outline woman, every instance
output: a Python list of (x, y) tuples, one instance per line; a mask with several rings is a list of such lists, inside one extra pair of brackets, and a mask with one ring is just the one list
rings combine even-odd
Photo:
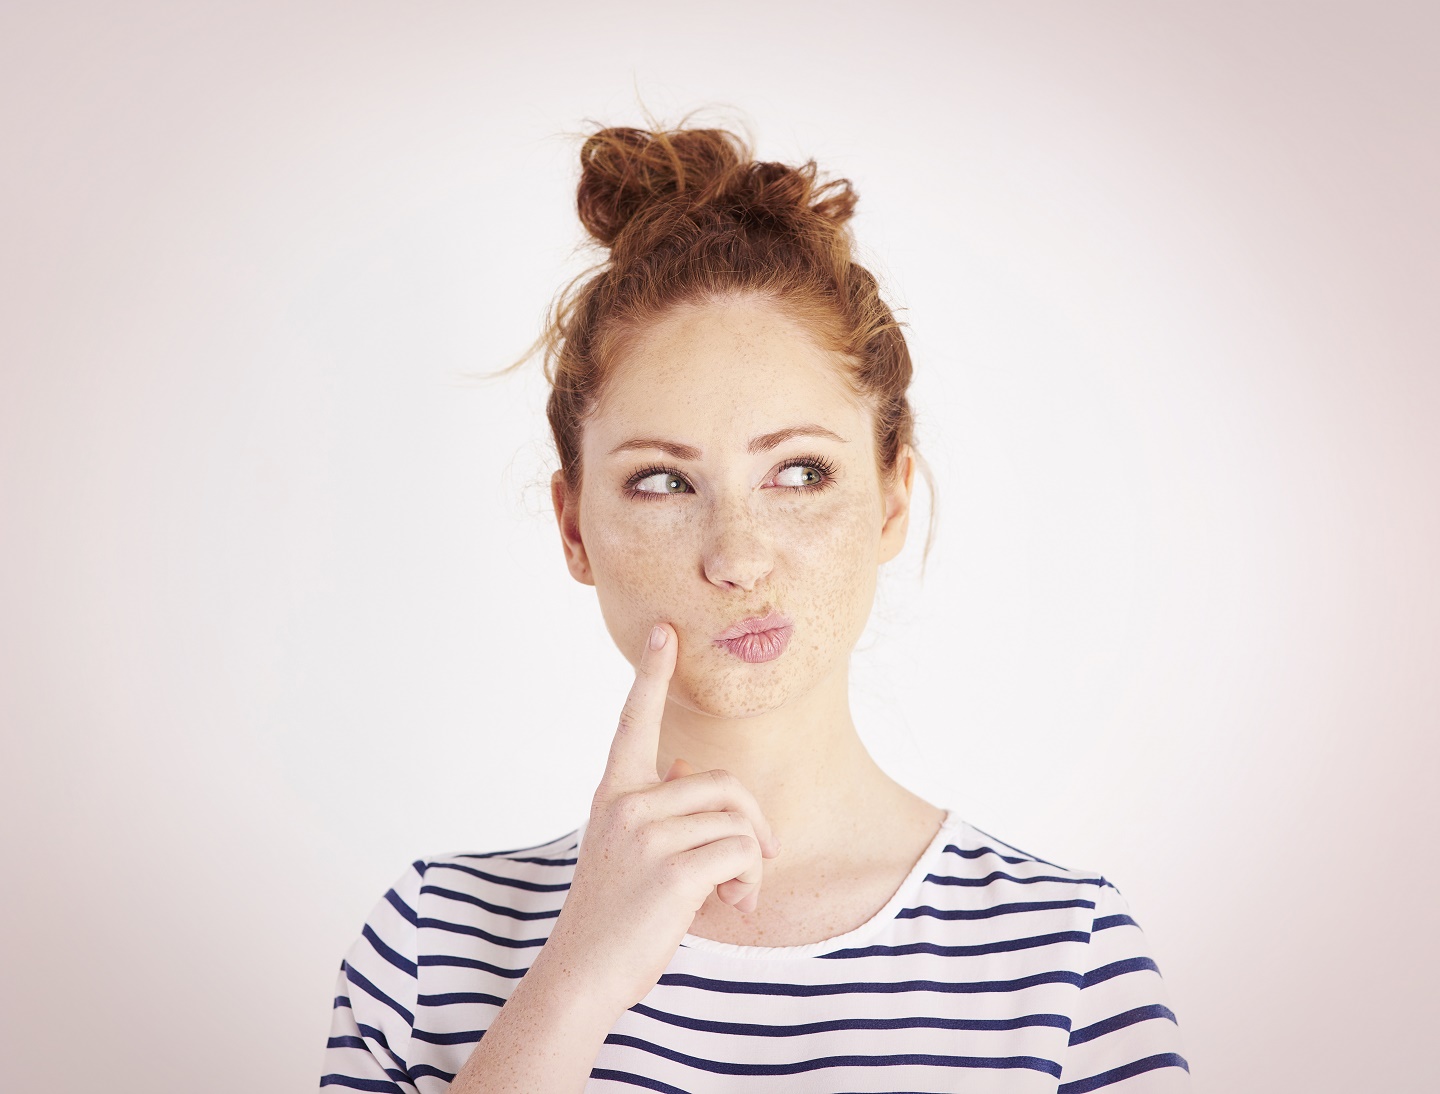
[(907, 345), (871, 274), (851, 260), (847, 226), (856, 198), (847, 180), (818, 183), (815, 166), (754, 162), (744, 142), (720, 129), (597, 131), (583, 145), (578, 213), (610, 260), (560, 298), (547, 338), (548, 416), (560, 458), (551, 493), (570, 574), (595, 589), (609, 631), (636, 671), (587, 820), (577, 830), (530, 848), (416, 861), (384, 896), (341, 966), (322, 1086), (385, 1091), (821, 1091), (1130, 1092), (1187, 1090), (1188, 1073), (1157, 969), (1118, 891), (1098, 874), (1062, 868), (1015, 849), (899, 786), (867, 755), (848, 709), (848, 660), (870, 613), (879, 568), (904, 546), (915, 469)]

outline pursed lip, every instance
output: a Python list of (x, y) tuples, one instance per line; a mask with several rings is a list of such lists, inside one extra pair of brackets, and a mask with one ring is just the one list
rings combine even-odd
[(714, 640), (716, 644), (722, 644), (748, 634), (785, 629), (793, 627), (791, 620), (780, 611), (772, 611), (762, 617), (751, 617), (743, 620), (726, 629)]

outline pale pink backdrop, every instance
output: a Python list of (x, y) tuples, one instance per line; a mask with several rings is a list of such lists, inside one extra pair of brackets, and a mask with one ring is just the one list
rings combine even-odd
[(768, 157), (812, 156), (857, 184), (861, 243), (911, 325), (921, 442), (940, 480), (940, 530), (922, 586), (918, 535), (886, 576), (872, 627), (854, 661), (856, 715), (875, 754), (900, 781), (1023, 848), (1115, 878), (1152, 936), (1200, 1089), (1222, 1094), (1434, 1090), (1437, 716), (1440, 344), (1436, 331), (1440, 9), (1423, 3), (1127, 2), (598, 4), (277, 0), (7, 4), (0, 11), (0, 361), (1, 1083), (10, 1090), (230, 1092), (314, 1088), (336, 966), (371, 904), (412, 857), (549, 840), (582, 820), (629, 677), (587, 590), (567, 578), (540, 486), (549, 467), (537, 374), (479, 387), (460, 374), (506, 363), (531, 341), (551, 292), (577, 267), (573, 139), (586, 120), (638, 122), (637, 95), (665, 118), (708, 103), (741, 111)]

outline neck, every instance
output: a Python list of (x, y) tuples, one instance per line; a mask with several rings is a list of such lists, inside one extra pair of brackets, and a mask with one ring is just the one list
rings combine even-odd
[(698, 772), (720, 767), (731, 773), (752, 793), (782, 845), (781, 860), (795, 867), (833, 855), (837, 847), (857, 848), (873, 840), (884, 819), (917, 800), (877, 765), (860, 740), (849, 709), (848, 662), (844, 662), (809, 692), (772, 711), (745, 718), (724, 718), (703, 714), (671, 702), (666, 704), (657, 759), (657, 777), (663, 777), (675, 757), (683, 758)]

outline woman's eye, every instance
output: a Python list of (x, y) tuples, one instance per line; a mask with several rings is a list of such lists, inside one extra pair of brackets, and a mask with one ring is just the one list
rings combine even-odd
[(642, 493), (655, 493), (659, 494), (684, 492), (688, 487), (684, 479), (672, 473), (655, 473), (635, 482), (633, 489)]
[[(834, 468), (824, 461), (811, 458), (807, 460), (797, 460), (779, 469), (775, 474), (774, 483), (783, 489), (794, 491), (814, 492), (827, 488), (834, 476)], [(662, 468), (650, 468), (635, 473), (626, 483), (626, 490), (632, 496), (661, 497), (669, 495), (695, 492), (686, 479), (676, 472)]]
[(781, 470), (777, 475), (777, 484), (782, 486), (799, 487), (815, 486), (823, 477), (819, 469), (808, 465), (792, 465)]

